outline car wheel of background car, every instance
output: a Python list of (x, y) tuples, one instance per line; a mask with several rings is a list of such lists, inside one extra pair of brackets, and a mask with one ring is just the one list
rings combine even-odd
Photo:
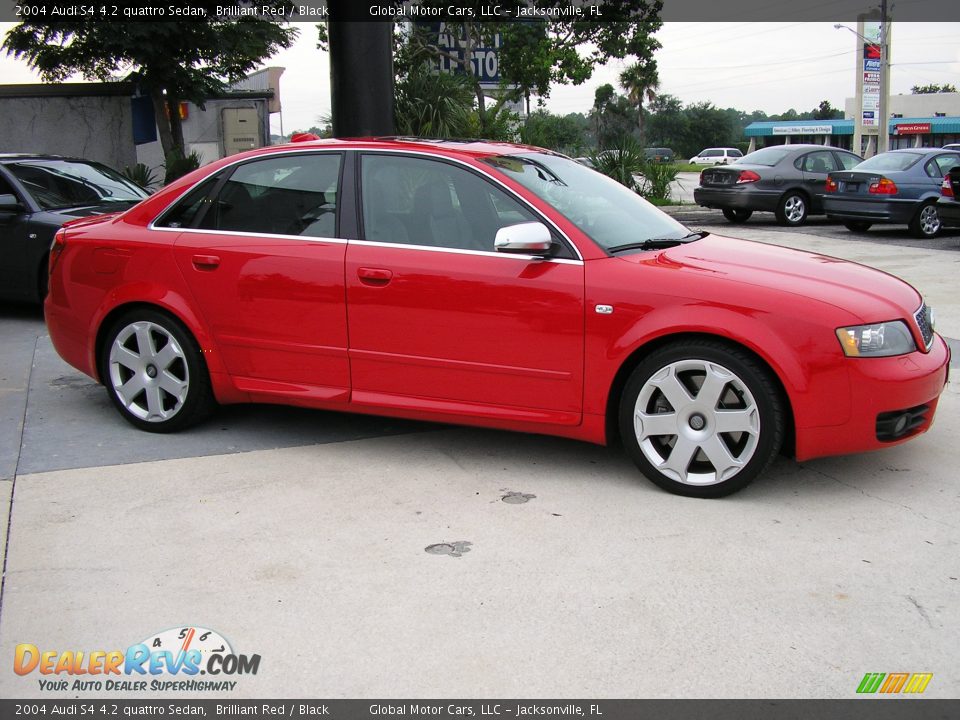
[(112, 402), (127, 420), (140, 429), (161, 433), (177, 431), (194, 424), (208, 415), (215, 405), (208, 373), (197, 343), (180, 322), (161, 312), (148, 309), (138, 309), (126, 314), (114, 323), (106, 335), (101, 354), (101, 376)]
[(765, 470), (779, 450), (783, 440), (785, 423), (780, 391), (766, 368), (745, 351), (718, 341), (705, 339), (679, 342), (654, 351), (630, 375), (622, 394), (619, 415), (620, 432), (628, 452), (641, 471), (658, 486), (675, 494), (704, 498), (723, 497), (743, 488)]
[(725, 218), (732, 223), (742, 223), (747, 221), (752, 215), (752, 211), (740, 209), (724, 208), (722, 212)]
[(920, 238), (931, 238), (935, 237), (939, 234), (941, 227), (941, 223), (935, 202), (927, 202), (920, 207), (911, 220), (909, 224), (909, 229), (914, 236)]
[(775, 213), (778, 221), (781, 225), (794, 226), (799, 226), (805, 224), (807, 217), (807, 201), (806, 196), (795, 192), (788, 192), (782, 196)]
[(849, 230), (855, 232), (865, 232), (871, 228), (873, 223), (866, 221), (847, 221), (842, 224)]

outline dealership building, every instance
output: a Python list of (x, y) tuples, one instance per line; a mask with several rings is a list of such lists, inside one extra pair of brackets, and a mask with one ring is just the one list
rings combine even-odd
[[(937, 94), (897, 95), (890, 97), (888, 128), (890, 149), (917, 147), (939, 147), (951, 143), (960, 143), (960, 93), (935, 93)], [(744, 133), (750, 142), (749, 151), (770, 145), (806, 143), (829, 145), (855, 151), (866, 156), (876, 152), (866, 135), (862, 147), (858, 149), (852, 147), (854, 135), (854, 118), (856, 111), (856, 98), (848, 98), (845, 103), (845, 120), (811, 120), (754, 122), (747, 126)]]

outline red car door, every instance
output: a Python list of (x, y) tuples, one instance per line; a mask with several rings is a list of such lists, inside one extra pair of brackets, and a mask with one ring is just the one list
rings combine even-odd
[(238, 165), (191, 228), (183, 228), (175, 244), (176, 259), (222, 353), (225, 364), (240, 389), (317, 400), (347, 401), (350, 392), (343, 276), (346, 242), (336, 238), (338, 184), (343, 155), (339, 153), (273, 155)]
[(497, 228), (538, 219), (531, 211), (487, 179), (458, 164), (424, 157), (372, 153), (361, 156), (363, 241), (350, 242), (345, 259), (353, 403), (481, 414), (545, 423), (576, 424), (581, 418), (583, 377), (584, 271), (582, 261), (567, 247), (566, 258), (542, 260), (496, 252), (493, 248)]

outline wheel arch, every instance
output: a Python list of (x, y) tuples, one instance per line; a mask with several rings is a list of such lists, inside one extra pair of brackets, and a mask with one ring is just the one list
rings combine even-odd
[(767, 370), (778, 389), (786, 410), (784, 440), (781, 452), (793, 456), (795, 449), (795, 427), (796, 419), (792, 401), (783, 378), (771, 362), (749, 346), (731, 339), (727, 336), (701, 331), (684, 331), (666, 334), (651, 339), (637, 347), (628, 354), (618, 369), (608, 390), (605, 414), (606, 437), (608, 445), (618, 445), (622, 442), (619, 431), (618, 412), (620, 400), (627, 381), (632, 372), (648, 355), (665, 346), (679, 342), (702, 339), (720, 343), (748, 354)]

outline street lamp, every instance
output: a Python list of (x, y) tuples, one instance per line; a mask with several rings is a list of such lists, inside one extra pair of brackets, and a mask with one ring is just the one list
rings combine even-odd
[[(880, 81), (880, 90), (877, 110), (878, 124), (877, 153), (884, 152), (889, 149), (889, 122), (888, 111), (889, 89), (889, 66), (887, 48), (888, 39), (887, 16), (887, 0), (882, 0), (879, 34), (881, 76)], [(874, 43), (852, 28), (838, 22), (833, 28), (848, 30), (866, 44), (873, 45)], [(862, 100), (861, 107), (857, 109), (856, 126), (862, 128)], [(863, 77), (858, 71), (858, 86), (861, 91), (859, 95), (862, 99)], [(858, 60), (858, 67), (862, 67), (862, 60)]]

